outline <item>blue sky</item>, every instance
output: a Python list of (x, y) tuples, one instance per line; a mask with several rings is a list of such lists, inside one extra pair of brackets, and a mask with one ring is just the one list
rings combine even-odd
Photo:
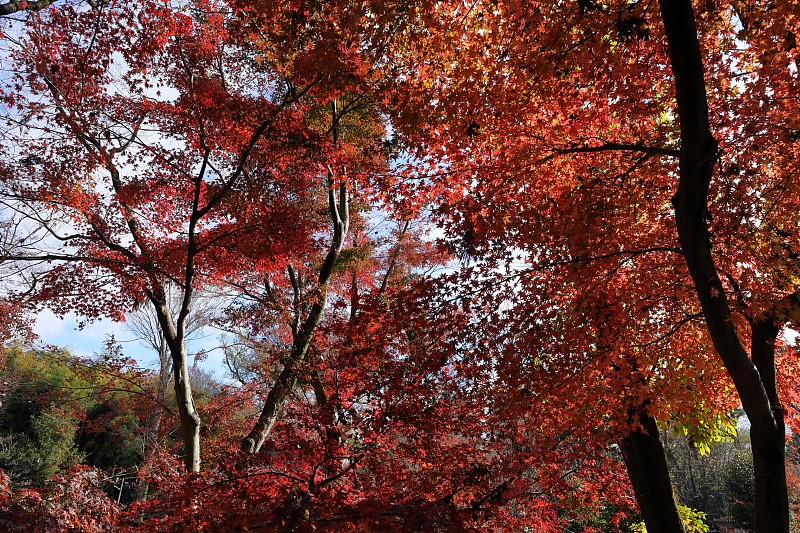
[[(41, 342), (67, 349), (76, 355), (88, 357), (101, 352), (104, 342), (111, 333), (121, 345), (125, 356), (134, 358), (145, 368), (156, 368), (158, 364), (157, 354), (145, 344), (137, 340), (134, 334), (127, 330), (124, 324), (105, 319), (86, 324), (80, 329), (78, 320), (74, 314), (70, 313), (62, 320), (49, 311), (45, 310), (37, 315), (34, 331)], [(188, 344), (190, 359), (189, 364), (194, 363), (190, 356), (200, 349), (208, 350), (208, 358), (199, 365), (206, 370), (212, 371), (218, 379), (223, 379), (225, 373), (221, 350), (214, 348), (219, 344), (215, 334), (211, 332), (206, 336)]]

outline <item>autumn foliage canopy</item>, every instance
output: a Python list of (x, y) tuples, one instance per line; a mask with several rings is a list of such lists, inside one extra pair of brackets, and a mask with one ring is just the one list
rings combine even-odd
[[(675, 473), (678, 460), (658, 433), (683, 437), (699, 457), (733, 440), (738, 428), (750, 428), (744, 477), (754, 483), (744, 515), (755, 532), (788, 532), (797, 499), (798, 466), (788, 442), (799, 427), (797, 328), (800, 320), (800, 116), (797, 112), (800, 17), (792, 2), (576, 0), (562, 2), (288, 1), (43, 0), (0, 4), (0, 336), (5, 342), (0, 419), (0, 527), (20, 531), (642, 531), (707, 531), (700, 498), (690, 501)], [(130, 323), (149, 312), (161, 371), (145, 370), (110, 341), (98, 357), (85, 359), (33, 343), (30, 325), (44, 309), (90, 321), (103, 317)], [(217, 332), (228, 377), (215, 381), (200, 371), (187, 343), (196, 327)]]

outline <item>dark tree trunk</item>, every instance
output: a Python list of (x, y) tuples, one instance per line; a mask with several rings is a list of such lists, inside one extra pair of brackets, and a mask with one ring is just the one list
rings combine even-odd
[(753, 321), (752, 326), (751, 357), (759, 372), (769, 400), (775, 424), (765, 430), (752, 428), (750, 434), (753, 457), (755, 489), (755, 524), (757, 533), (770, 531), (781, 532), (789, 531), (789, 510), (785, 460), (785, 433), (784, 414), (777, 397), (775, 363), (775, 343), (779, 330), (771, 319), (761, 321)]
[(638, 419), (643, 429), (629, 434), (621, 439), (620, 445), (627, 470), (648, 533), (686, 533), (680, 517), (671, 482), (665, 454), (659, 435), (655, 420), (642, 409), (638, 413)]
[(630, 481), (645, 524), (649, 533), (685, 533), (675, 498), (665, 453), (655, 420), (648, 412), (648, 382), (646, 376), (639, 371), (639, 362), (631, 353), (615, 354), (616, 331), (615, 327), (624, 312), (623, 308), (614, 304), (615, 297), (602, 291), (597, 301), (592, 320), (597, 332), (598, 351), (605, 354), (611, 362), (617, 355), (622, 355), (626, 360), (629, 373), (619, 374), (620, 368), (612, 363), (609, 369), (629, 391), (622, 403), (630, 431), (620, 435), (619, 443)]
[(777, 331), (772, 321), (753, 324), (752, 360), (745, 349), (732, 319), (730, 307), (711, 252), (712, 246), (708, 228), (708, 192), (717, 156), (717, 143), (711, 133), (702, 59), (691, 0), (659, 0), (674, 75), (681, 133), (678, 191), (673, 199), (679, 240), (703, 313), (714, 346), (733, 381), (751, 425), (751, 439), (754, 458), (756, 497), (756, 533), (789, 533), (788, 499), (783, 458), (784, 429), (782, 412), (775, 392), (774, 341)]
[(251, 432), (241, 441), (241, 450), (250, 453), (257, 453), (270, 433), (288, 396), (296, 385), (298, 377), (298, 371), (305, 358), (314, 333), (318, 325), (324, 310), (324, 296), (323, 303), (318, 303), (313, 306), (310, 316), (303, 326), (303, 331), (294, 341), (293, 348), (288, 360), (268, 395), (261, 413)]

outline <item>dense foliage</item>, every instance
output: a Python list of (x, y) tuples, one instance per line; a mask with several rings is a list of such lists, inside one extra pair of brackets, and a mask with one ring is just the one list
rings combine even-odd
[[(45, 0), (0, 4), (3, 73), (0, 79), (0, 336), (5, 342), (0, 418), (0, 525), (21, 531), (597, 531), (702, 532), (733, 526), (788, 533), (797, 506), (795, 453), (787, 453), (787, 432), (797, 428), (798, 361), (793, 329), (800, 318), (798, 131), (797, 7), (788, 2), (731, 1), (400, 2), (193, 0), (181, 3), (117, 0)], [(111, 340), (97, 357), (85, 360), (53, 348), (33, 348), (29, 321), (41, 310), (128, 321), (158, 355), (158, 372), (143, 371)], [(186, 343), (199, 328), (220, 332), (228, 375), (221, 383), (199, 369)], [(738, 425), (730, 416), (741, 405), (750, 441), (731, 443)]]

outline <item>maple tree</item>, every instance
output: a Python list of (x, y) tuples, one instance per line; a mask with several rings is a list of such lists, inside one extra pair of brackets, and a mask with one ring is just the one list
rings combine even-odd
[[(2, 175), (15, 208), (43, 227), (50, 240), (66, 246), (53, 254), (41, 250), (48, 242), (14, 246), (4, 254), (5, 260), (59, 262), (39, 275), (42, 298), (90, 317), (105, 313), (116, 317), (125, 306), (144, 299), (152, 303), (170, 351), (188, 469), (198, 470), (200, 418), (194, 407), (188, 373), (185, 337), (193, 292), (200, 283), (211, 283), (232, 273), (231, 253), (256, 268), (291, 244), (300, 247), (307, 235), (298, 206), (319, 163), (304, 156), (323, 147), (314, 145), (318, 136), (304, 124), (298, 102), (321, 77), (306, 80), (306, 87), (287, 80), (275, 84), (276, 72), (243, 53), (236, 40), (240, 36), (219, 16), (197, 17), (153, 5), (129, 6), (120, 3), (88, 11), (67, 7), (40, 13), (31, 21), (25, 42), (13, 56), (21, 73), (4, 94), (8, 106), (16, 111), (5, 147), (15, 150), (28, 142), (26, 153), (8, 158)], [(169, 281), (181, 287), (182, 302), (176, 313), (170, 307), (165, 287)], [(117, 76), (118, 61), (111, 56), (122, 49), (127, 72)], [(77, 284), (85, 293), (71, 293), (63, 287)], [(253, 179), (256, 172), (276, 179)], [(279, 222), (294, 217), (294, 224)], [(275, 173), (289, 170), (291, 177)]]
[[(402, 62), (412, 94), (408, 126), (444, 168), (423, 185), (440, 196), (444, 214), (451, 219), (453, 244), (480, 260), (494, 254), (482, 276), (499, 267), (511, 271), (515, 260), (532, 265), (518, 274), (576, 263), (592, 263), (597, 273), (618, 271), (627, 263), (638, 263), (647, 293), (633, 290), (625, 300), (656, 312), (653, 319), (676, 330), (698, 318), (697, 297), (712, 341), (758, 430), (751, 436), (757, 460), (759, 532), (788, 529), (788, 512), (783, 465), (783, 411), (775, 387), (774, 347), (779, 331), (794, 311), (795, 280), (774, 270), (796, 269), (792, 256), (796, 234), (783, 223), (797, 216), (789, 189), (794, 166), (793, 122), (784, 109), (796, 84), (792, 16), (774, 24), (766, 6), (701, 4), (696, 18), (690, 2), (662, 5), (664, 28), (655, 5), (637, 2), (585, 2), (531, 6), (497, 2), (436, 7), (420, 19), (425, 27), (407, 41), (415, 61)], [(764, 135), (780, 140), (781, 155), (761, 152)], [(727, 147), (719, 167), (713, 147), (711, 127)], [(689, 272), (680, 262), (662, 260), (669, 252), (684, 255)], [(669, 264), (671, 279), (662, 280), (653, 270)], [(679, 178), (675, 199), (676, 239), (671, 204), (675, 188), (669, 179)], [(667, 357), (673, 367), (686, 355), (684, 349)], [(661, 302), (671, 300), (678, 304), (672, 317)], [(554, 253), (563, 242), (573, 248), (560, 257)], [(663, 287), (673, 287), (669, 300), (658, 299)], [(588, 223), (576, 233), (573, 222), (583, 219)], [(726, 294), (734, 295), (738, 306), (729, 306)], [(751, 340), (750, 354), (742, 346), (742, 338)], [(677, 85), (677, 108), (673, 100), (672, 79)], [(712, 170), (719, 169), (720, 179), (711, 183)], [(784, 45), (777, 51), (765, 36)], [(704, 48), (700, 53), (694, 21)], [(672, 11), (681, 12), (681, 18), (673, 23)], [(782, 370), (792, 376), (794, 363)], [(761, 110), (773, 108), (766, 120)]]
[[(6, 3), (0, 13), (25, 12), (24, 23), (8, 18), (3, 52), (16, 69), (3, 80), (4, 121), (0, 160), (3, 207), (2, 263), (10, 287), (1, 304), (18, 315), (46, 306), (92, 319), (150, 306), (157, 320), (158, 348), (169, 354), (182, 437), (184, 477), (171, 449), (152, 446), (138, 472), (148, 496), (125, 509), (98, 504), (109, 521), (148, 531), (269, 527), (288, 530), (387, 530), (586, 529), (605, 512), (619, 529), (635, 498), (648, 532), (681, 531), (686, 510), (675, 501), (658, 426), (680, 427), (704, 447), (740, 400), (751, 423), (757, 531), (789, 531), (784, 424), (793, 424), (797, 353), (781, 330), (798, 320), (796, 156), (796, 25), (790, 3), (581, 1), (531, 4), (503, 0), (487, 2), (193, 2), (181, 5), (117, 1), (94, 4)], [(217, 321), (244, 345), (231, 363), (240, 384), (204, 392), (202, 407), (192, 387), (186, 342), (197, 291), (222, 286), (234, 304)], [(73, 521), (65, 485), (95, 483), (88, 470), (50, 484), (52, 508), (2, 484), (1, 506), (28, 523), (35, 508)], [(139, 417), (152, 443), (165, 441), (159, 407)], [(165, 405), (166, 357), (155, 402)], [(396, 221), (393, 231), (379, 230), (382, 216)], [(11, 336), (18, 323), (10, 317), (0, 331)], [(85, 528), (100, 528), (88, 514)]]
[[(145, 444), (142, 462), (145, 466), (152, 460), (155, 453), (162, 445), (162, 420), (171, 411), (167, 406), (167, 396), (173, 373), (173, 363), (165, 335), (153, 307), (139, 307), (126, 315), (125, 327), (143, 343), (149, 346), (158, 357), (158, 374), (154, 384), (155, 392), (155, 405), (148, 415), (143, 437)], [(187, 318), (185, 333), (185, 343), (202, 334), (204, 330), (212, 321), (217, 306), (212, 296), (194, 293), (191, 314)], [(166, 300), (173, 314), (183, 305), (182, 292), (167, 284), (166, 289)], [(147, 483), (140, 482), (137, 488), (137, 499), (144, 498), (147, 492)], [(194, 359), (196, 364), (199, 355), (195, 354)]]

